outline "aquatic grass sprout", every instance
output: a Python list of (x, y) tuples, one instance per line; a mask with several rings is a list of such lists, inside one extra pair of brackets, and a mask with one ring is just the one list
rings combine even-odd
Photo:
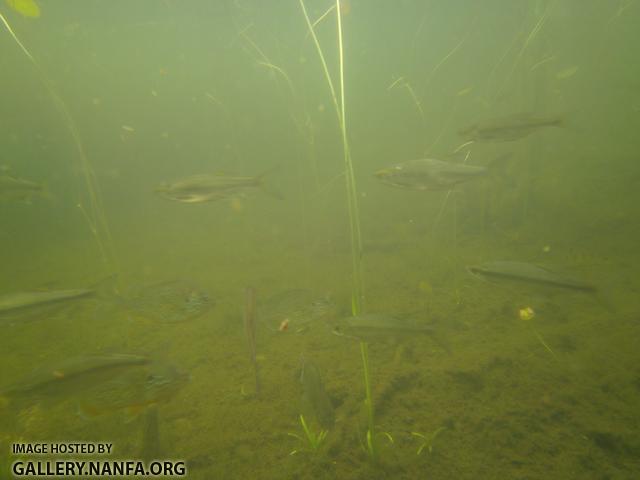
[(308, 452), (312, 453), (317, 452), (320, 447), (323, 443), (328, 433), (328, 430), (321, 430), (317, 434), (312, 431), (307, 424), (302, 414), (300, 414), (299, 419), (306, 437), (291, 433), (288, 433), (288, 435), (297, 439), (308, 446), (303, 448), (292, 450), (289, 455), (294, 455), (301, 452)]
[(436, 429), (435, 431), (428, 435), (426, 435), (416, 432), (412, 432), (410, 434), (423, 440), (421, 444), (417, 450), (416, 454), (420, 455), (426, 447), (429, 453), (432, 453), (433, 447), (434, 442), (436, 438), (443, 431), (447, 428), (443, 426)]
[(388, 440), (390, 444), (394, 445), (395, 441), (389, 432), (380, 432), (376, 433), (369, 427), (365, 436), (365, 442), (361, 442), (361, 446), (372, 461), (376, 461), (378, 457), (378, 453), (377, 444), (375, 440), (377, 435), (382, 435)]

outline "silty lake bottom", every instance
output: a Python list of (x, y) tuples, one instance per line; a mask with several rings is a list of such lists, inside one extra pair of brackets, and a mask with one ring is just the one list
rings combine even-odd
[(4, 60), (0, 171), (0, 328), (0, 477), (9, 475), (12, 442), (111, 442), (115, 458), (185, 459), (189, 478), (634, 479), (640, 470), (639, 282), (638, 132), (640, 109), (637, 63), (628, 46), (636, 42), (640, 7), (633, 2), (531, 1), (517, 7), (508, 1), (470, 2), (295, 1), (267, 6), (265, 2), (66, 2), (60, 5), (35, 1), (1, 3), (0, 54)]

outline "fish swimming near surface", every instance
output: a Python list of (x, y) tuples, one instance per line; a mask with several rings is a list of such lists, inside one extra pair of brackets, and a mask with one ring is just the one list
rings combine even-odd
[(528, 113), (523, 113), (500, 118), (489, 120), (472, 125), (459, 131), (459, 133), (468, 141), (504, 142), (517, 140), (525, 137), (545, 127), (560, 127), (564, 125), (564, 120), (563, 116), (557, 115), (542, 117), (537, 117)]
[(594, 292), (597, 290), (594, 285), (581, 280), (554, 271), (545, 267), (518, 261), (495, 261), (468, 267), (466, 268), (472, 275), (490, 280), (499, 280), (544, 285), (574, 290), (589, 292)]
[(41, 195), (46, 195), (46, 188), (42, 185), (28, 180), (12, 177), (8, 175), (0, 175), (0, 200), (12, 200), (23, 201), (29, 203), (34, 196)]
[(315, 418), (320, 427), (324, 429), (329, 429), (333, 427), (335, 422), (335, 415), (333, 406), (325, 390), (318, 367), (310, 360), (304, 359), (302, 365), (300, 376), (300, 381), (302, 388), (302, 411), (306, 410), (306, 418)]
[(172, 366), (151, 360), (145, 356), (129, 354), (101, 354), (75, 357), (59, 363), (49, 364), (28, 375), (18, 382), (0, 389), (0, 417), (6, 411), (20, 410), (36, 404), (48, 407), (70, 400), (76, 401), (82, 412), (88, 415), (97, 415), (110, 411), (128, 409), (132, 411), (167, 400), (189, 377), (179, 372)]
[(417, 159), (400, 163), (377, 171), (373, 175), (386, 184), (400, 188), (425, 191), (449, 190), (457, 185), (487, 174), (489, 168), (482, 166), (477, 166), (447, 162), (435, 159)]
[(231, 176), (216, 174), (202, 174), (193, 176), (171, 183), (160, 184), (154, 191), (164, 198), (182, 203), (197, 204), (238, 197), (247, 191), (259, 188), (277, 198), (283, 198), (278, 194), (265, 187), (264, 178), (270, 171), (251, 177)]

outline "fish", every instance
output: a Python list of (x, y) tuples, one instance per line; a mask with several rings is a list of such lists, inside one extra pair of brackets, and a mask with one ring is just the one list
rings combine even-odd
[(73, 395), (82, 390), (92, 383), (104, 381), (117, 375), (124, 369), (134, 366), (146, 365), (150, 362), (147, 356), (128, 354), (105, 354), (103, 355), (84, 355), (68, 359), (59, 363), (49, 364), (38, 369), (26, 376), (16, 383), (0, 388), (0, 397), (18, 400), (22, 403), (36, 403), (40, 401), (49, 402), (61, 396)]
[(200, 317), (214, 307), (215, 303), (209, 294), (190, 282), (182, 280), (172, 280), (146, 285), (133, 289), (119, 299), (124, 308), (135, 315), (154, 321), (165, 323), (180, 323)]
[(70, 289), (68, 290), (37, 291), (17, 292), (6, 294), (0, 296), (0, 319), (12, 317), (15, 315), (20, 315), (34, 313), (42, 309), (67, 303), (95, 296), (98, 292), (93, 289)]
[(152, 361), (146, 365), (136, 368), (127, 369), (120, 374), (107, 381), (95, 385), (80, 394), (77, 399), (79, 411), (85, 417), (92, 417), (99, 416), (113, 412), (120, 412), (124, 411), (129, 419), (134, 418), (149, 408), (166, 403), (175, 396), (190, 379), (188, 374), (178, 369), (172, 364), (161, 361)]
[(560, 115), (555, 115), (543, 117), (537, 117), (528, 113), (522, 113), (505, 117), (493, 119), (472, 125), (459, 131), (459, 134), (463, 136), (467, 141), (490, 141), (500, 142), (513, 141), (523, 138), (540, 129), (546, 127), (559, 127), (564, 125), (564, 118)]
[(164, 401), (171, 397), (188, 378), (185, 374), (177, 371), (173, 366), (152, 360), (146, 356), (131, 354), (97, 354), (74, 357), (61, 362), (43, 366), (16, 383), (0, 389), (0, 399), (4, 399), (0, 413), (9, 408), (25, 409), (35, 404), (50, 407), (68, 400), (76, 401), (82, 413), (89, 416), (96, 416), (107, 412), (126, 409), (135, 410)]
[(302, 398), (303, 410), (307, 411), (305, 417), (310, 418), (314, 417), (319, 425), (324, 429), (329, 429), (333, 427), (335, 423), (335, 417), (334, 408), (328, 395), (324, 387), (318, 367), (310, 360), (304, 359), (302, 365), (300, 376), (300, 381), (302, 388)]
[(38, 195), (42, 196), (46, 196), (46, 190), (44, 186), (35, 182), (29, 180), (17, 178), (7, 175), (0, 175), (0, 199), (11, 201), (13, 200), (22, 201), (29, 203), (33, 197)]
[(457, 185), (487, 174), (489, 168), (482, 166), (476, 166), (447, 162), (440, 160), (427, 158), (407, 161), (376, 171), (373, 175), (384, 183), (395, 187), (414, 190), (427, 191), (448, 190)]
[(302, 289), (289, 289), (274, 295), (259, 304), (259, 317), (261, 322), (266, 324), (272, 331), (289, 331), (300, 332), (305, 330), (313, 322), (320, 320), (326, 320), (332, 317), (336, 311), (336, 306), (329, 298), (320, 297), (310, 290)]
[(282, 198), (279, 193), (273, 192), (265, 187), (264, 178), (270, 171), (253, 177), (231, 176), (216, 174), (204, 174), (196, 175), (171, 183), (163, 183), (154, 190), (161, 196), (166, 199), (182, 203), (197, 204), (221, 200), (236, 197), (248, 190), (259, 188), (277, 198)]
[(477, 277), (495, 280), (502, 280), (544, 285), (587, 292), (594, 292), (598, 289), (593, 285), (582, 280), (559, 273), (545, 267), (518, 261), (494, 261), (478, 265), (466, 267), (469, 272)]

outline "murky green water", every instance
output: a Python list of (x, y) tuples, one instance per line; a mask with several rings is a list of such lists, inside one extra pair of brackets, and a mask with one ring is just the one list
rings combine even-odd
[[(372, 462), (363, 447), (368, 426), (362, 358), (358, 340), (333, 331), (352, 311), (352, 252), (343, 145), (339, 116), (299, 1), (39, 1), (40, 17), (25, 17), (3, 2), (0, 11), (7, 23), (0, 26), (0, 175), (44, 185), (45, 193), (0, 199), (0, 299), (17, 292), (96, 288), (95, 296), (49, 308), (0, 316), (0, 392), (50, 364), (53, 379), (65, 378), (54, 366), (87, 355), (136, 354), (189, 373), (189, 381), (164, 396), (151, 396), (132, 374), (89, 386), (107, 397), (124, 388), (128, 408), (103, 408), (98, 415), (78, 415), (78, 389), (23, 405), (8, 393), (0, 399), (0, 478), (9, 475), (11, 442), (106, 441), (114, 443), (115, 459), (156, 456), (187, 461), (190, 478), (633, 479), (640, 470), (640, 400), (638, 271), (640, 230), (638, 140), (640, 97), (636, 48), (640, 5), (633, 1), (342, 1), (345, 126), (353, 166), (362, 235), (363, 310), (428, 326), (433, 335), (384, 333), (368, 339), (377, 460)], [(444, 189), (394, 189), (373, 173), (419, 157), (487, 167), (487, 174)], [(501, 259), (543, 265), (596, 286), (596, 294), (524, 282), (487, 282), (468, 273), (467, 267)], [(158, 196), (157, 187), (204, 173), (222, 179), (263, 175), (265, 184), (227, 190), (214, 202), (182, 203)], [(305, 7), (314, 26), (340, 108), (340, 60), (335, 3), (307, 0)], [(308, 394), (324, 387), (336, 419), (315, 453), (289, 433), (306, 438), (298, 417), (303, 412), (315, 434), (321, 432)], [(246, 286), (257, 293), (256, 353), (261, 389), (258, 395), (243, 316)], [(268, 321), (260, 318), (261, 305), (303, 289), (306, 303), (271, 307)], [(514, 118), (561, 118), (562, 125), (514, 130)], [(478, 133), (486, 121), (509, 118), (489, 142)], [(314, 381), (307, 393), (300, 373), (305, 361), (313, 364)], [(459, 132), (478, 124), (472, 144)]]

